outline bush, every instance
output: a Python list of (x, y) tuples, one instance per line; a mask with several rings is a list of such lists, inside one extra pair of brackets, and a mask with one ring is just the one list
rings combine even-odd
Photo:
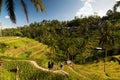
[(3, 53), (4, 53), (7, 48), (9, 47), (8, 44), (1, 42), (0, 43), (0, 52)]
[(84, 63), (82, 61), (83, 59), (81, 55), (77, 55), (75, 58), (74, 62), (80, 64)]
[(21, 32), (17, 31), (15, 32), (15, 36), (23, 36), (23, 34)]

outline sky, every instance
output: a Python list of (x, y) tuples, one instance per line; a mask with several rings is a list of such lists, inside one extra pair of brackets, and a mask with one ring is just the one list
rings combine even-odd
[(81, 14), (84, 18), (84, 16), (88, 16), (96, 14), (102, 17), (103, 16), (106, 14), (107, 10), (112, 9), (112, 8), (116, 1), (119, 1), (117, 0), (42, 0), (43, 3), (46, 9), (46, 13), (36, 12), (36, 11), (32, 3), (30, 3), (30, 0), (25, 0), (26, 4), (27, 4), (29, 20), (29, 23), (27, 21), (20, 5), (19, 0), (14, 0), (16, 1), (15, 4), (15, 10), (17, 22), (18, 23), (14, 24), (11, 22), (6, 10), (4, 3), (3, 4), (2, 11), (0, 15), (0, 22), (2, 26), (2, 28), (8, 28), (20, 26), (27, 25), (29, 24), (36, 21), (37, 22), (41, 22), (43, 20), (51, 20), (56, 19), (62, 21), (70, 20), (74, 19), (75, 16), (80, 17), (81, 17)]

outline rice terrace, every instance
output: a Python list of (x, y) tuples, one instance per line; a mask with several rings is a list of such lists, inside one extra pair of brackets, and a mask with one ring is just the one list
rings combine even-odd
[(0, 0), (0, 80), (120, 80), (120, 8), (119, 10), (120, 4), (120, 0)]

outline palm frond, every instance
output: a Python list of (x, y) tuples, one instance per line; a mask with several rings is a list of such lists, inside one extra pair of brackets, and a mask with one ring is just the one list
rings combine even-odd
[(34, 5), (36, 9), (36, 11), (40, 10), (42, 12), (46, 12), (45, 8), (41, 0), (31, 0), (31, 1)]
[(101, 27), (102, 31), (100, 29), (101, 35), (101, 37), (99, 41), (99, 45), (104, 49), (111, 50), (113, 48), (114, 42), (114, 38), (112, 34), (111, 35), (112, 31), (112, 27), (111, 22), (107, 21), (103, 24), (106, 25)]
[(117, 8), (116, 4), (113, 6), (113, 10), (115, 13)]
[(2, 4), (3, 0), (0, 0), (0, 12), (1, 14)]
[(9, 16), (10, 16), (11, 21), (14, 23), (16, 23), (16, 17), (14, 11), (14, 1), (12, 0), (6, 0), (5, 2), (7, 11)]
[(29, 22), (27, 9), (25, 2), (22, 0), (21, 0), (21, 4), (26, 17), (27, 21), (28, 22)]

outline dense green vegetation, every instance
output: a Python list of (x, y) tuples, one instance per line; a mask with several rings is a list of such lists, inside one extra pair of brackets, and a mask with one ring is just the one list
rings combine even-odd
[[(96, 47), (101, 47), (104, 49), (110, 45), (106, 46), (108, 44), (107, 42), (106, 45), (101, 45), (99, 43), (104, 37), (103, 42), (105, 42), (105, 39), (104, 35), (106, 36), (107, 34), (106, 28), (110, 25), (107, 25), (107, 21), (109, 22), (111, 26), (110, 27), (111, 30), (109, 35), (108, 36), (114, 40), (114, 45), (111, 44), (110, 46), (114, 46), (108, 50), (107, 49), (108, 55), (114, 55), (119, 54), (119, 48), (120, 44), (119, 39), (120, 34), (119, 33), (120, 31), (118, 23), (119, 23), (119, 19), (115, 19), (115, 22), (111, 22), (113, 21), (109, 20), (109, 16), (105, 16), (108, 17), (106, 22), (106, 18), (101, 18), (97, 16), (89, 16), (91, 17), (81, 18), (75, 18), (74, 20), (61, 22), (62, 21), (54, 20), (50, 21), (44, 20), (42, 22), (38, 22), (32, 23), (31, 24), (27, 26), (8, 29), (4, 29), (2, 32), (3, 36), (19, 36), (31, 38), (36, 40), (46, 45), (50, 48), (50, 53), (47, 54), (49, 55), (48, 57), (53, 60), (57, 62), (58, 61), (62, 61), (71, 60), (76, 63), (82, 63), (87, 62), (92, 60), (92, 61), (100, 59), (99, 56), (100, 54), (102, 59), (103, 57), (104, 59), (104, 51), (98, 52), (97, 53)], [(108, 30), (109, 32), (109, 29)], [(102, 36), (103, 34), (103, 37)]]

